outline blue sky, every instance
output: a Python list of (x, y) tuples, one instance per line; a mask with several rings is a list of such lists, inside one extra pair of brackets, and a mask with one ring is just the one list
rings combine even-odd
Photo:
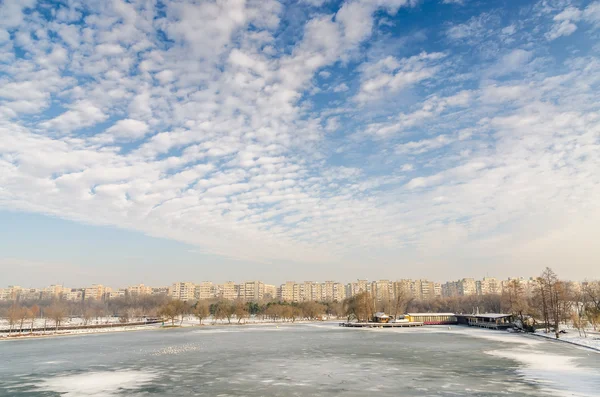
[(359, 0), (282, 2), (274, 0), (171, 1), (4, 1), (0, 7), (0, 284), (26, 285), (103, 283), (117, 286), (131, 283), (164, 284), (179, 281), (262, 279), (266, 281), (378, 278), (428, 278), (442, 280), (463, 277), (536, 275), (547, 265), (564, 277), (578, 279), (599, 277), (600, 248), (594, 237), (600, 224), (600, 1)]

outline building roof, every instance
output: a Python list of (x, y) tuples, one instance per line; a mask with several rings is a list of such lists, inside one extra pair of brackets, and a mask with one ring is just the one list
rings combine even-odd
[(407, 313), (407, 315), (412, 316), (455, 316), (455, 314), (453, 313)]
[(383, 312), (376, 312), (374, 315), (374, 317), (383, 318), (388, 318), (390, 317)]
[(512, 314), (492, 313), (482, 313), (484, 314), (481, 314), (467, 315), (471, 317), (486, 318), (497, 318), (510, 317), (513, 315)]

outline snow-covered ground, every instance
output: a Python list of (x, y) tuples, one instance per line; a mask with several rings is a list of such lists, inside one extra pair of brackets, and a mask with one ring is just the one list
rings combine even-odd
[[(76, 335), (96, 333), (118, 332), (161, 328), (163, 324), (137, 325), (122, 325), (117, 317), (106, 317), (87, 321), (87, 325), (97, 325), (112, 324), (116, 327), (98, 328), (87, 328), (71, 330), (60, 329), (55, 333), (53, 321), (48, 320), (46, 324), (46, 331), (37, 331), (30, 334), (31, 321), (25, 322), (23, 326), (23, 332), (19, 334), (19, 338), (44, 337), (63, 335)], [(238, 319), (232, 318), (230, 323), (227, 319), (214, 320), (213, 318), (203, 319), (202, 326), (227, 325), (275, 325), (293, 324), (289, 321), (279, 321), (275, 322), (270, 319), (262, 319), (262, 317), (252, 317), (250, 318), (245, 318), (238, 322)], [(180, 318), (175, 320), (174, 325), (184, 327), (195, 327), (200, 326), (199, 320), (192, 316), (185, 316), (182, 322)], [(60, 327), (73, 326), (83, 326), (85, 323), (84, 319), (74, 317), (61, 322)], [(34, 328), (44, 328), (44, 319), (36, 319), (34, 323)], [(5, 319), (0, 319), (0, 329), (9, 329), (9, 322)], [(13, 328), (12, 337), (15, 337), (18, 333), (20, 324), (16, 324)], [(10, 334), (5, 332), (0, 332), (0, 340), (8, 338)], [(294, 324), (303, 323), (310, 323), (314, 321), (300, 320), (296, 320)], [(145, 320), (144, 319), (132, 319), (131, 322), (140, 322)], [(164, 326), (171, 326), (171, 321), (165, 321)]]
[[(570, 328), (564, 330), (567, 332), (559, 334), (559, 340), (565, 342), (571, 343), (577, 345), (594, 349), (600, 351), (600, 332), (591, 329), (586, 331), (586, 336), (582, 331), (581, 336), (578, 330)], [(545, 330), (537, 330), (535, 335), (555, 340), (555, 336), (554, 332), (546, 333)]]
[[(100, 317), (87, 320), (87, 325), (116, 324), (120, 323), (119, 318), (117, 317)], [(60, 324), (60, 326), (82, 326), (86, 323), (85, 319), (78, 317), (66, 317)], [(36, 318), (33, 324), (33, 328), (43, 328), (46, 321), (46, 326), (50, 328), (54, 326), (54, 322), (50, 319)], [(8, 319), (0, 318), (0, 329), (7, 329), (10, 327)], [(26, 319), (23, 324), (23, 329), (25, 330), (30, 329), (32, 324), (31, 319)], [(132, 318), (130, 322), (144, 321), (144, 318)], [(20, 321), (13, 326), (13, 329), (19, 329), (20, 325)]]

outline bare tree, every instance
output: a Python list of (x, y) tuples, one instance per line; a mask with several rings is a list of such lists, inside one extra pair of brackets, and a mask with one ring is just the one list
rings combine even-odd
[(202, 320), (210, 315), (210, 312), (208, 303), (204, 300), (199, 300), (196, 304), (194, 308), (194, 315), (199, 321), (200, 325), (202, 325)]
[(19, 321), (21, 314), (21, 308), (18, 304), (14, 304), (8, 309), (7, 313), (7, 317), (9, 322), (10, 329), (9, 327), (9, 334), (11, 333), (15, 324)]
[(171, 301), (163, 305), (158, 311), (158, 315), (162, 317), (164, 317), (171, 321), (172, 325), (173, 326), (174, 326), (174, 322), (177, 317), (178, 317), (178, 313), (176, 308), (172, 303), (175, 301)]
[(22, 333), (23, 329), (24, 322), (31, 317), (31, 314), (29, 309), (25, 307), (20, 307), (19, 312), (20, 329), (19, 332)]
[(346, 314), (349, 320), (356, 318), (360, 322), (368, 322), (372, 317), (374, 313), (374, 305), (372, 297), (370, 293), (366, 292), (362, 292), (345, 300)]
[(236, 300), (233, 305), (233, 310), (235, 315), (238, 320), (238, 325), (245, 318), (249, 316), (249, 314), (247, 306), (244, 301), (240, 300)]
[(30, 332), (33, 333), (35, 319), (39, 316), (40, 312), (40, 308), (38, 305), (34, 304), (34, 306), (33, 304), (29, 310), (31, 325)]
[(55, 332), (57, 332), (60, 325), (63, 320), (66, 316), (66, 310), (65, 306), (60, 303), (56, 302), (46, 309), (46, 315), (54, 322), (55, 326)]

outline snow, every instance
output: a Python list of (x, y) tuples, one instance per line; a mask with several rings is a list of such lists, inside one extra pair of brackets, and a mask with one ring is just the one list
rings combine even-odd
[(66, 397), (80, 397), (84, 396), (107, 397), (120, 394), (124, 390), (135, 390), (154, 379), (158, 376), (152, 372), (142, 371), (122, 370), (117, 372), (103, 371), (61, 376), (46, 379), (39, 387), (42, 391), (48, 391), (58, 393)]
[[(594, 349), (600, 351), (600, 332), (591, 329), (586, 331), (587, 337), (583, 335), (582, 331), (581, 337), (578, 330), (570, 328), (564, 329), (567, 333), (559, 335), (559, 341), (565, 342), (588, 348)], [(554, 340), (556, 340), (554, 332), (547, 333), (546, 335), (545, 330), (537, 330), (535, 335), (538, 336)]]
[(516, 371), (529, 380), (539, 385), (542, 390), (546, 391), (555, 396), (568, 396), (589, 397), (598, 396), (597, 369), (579, 366), (575, 357), (560, 355), (555, 355), (537, 351), (529, 348), (516, 348), (514, 349), (489, 351), (485, 353), (494, 356), (512, 360), (518, 362), (522, 366)]

